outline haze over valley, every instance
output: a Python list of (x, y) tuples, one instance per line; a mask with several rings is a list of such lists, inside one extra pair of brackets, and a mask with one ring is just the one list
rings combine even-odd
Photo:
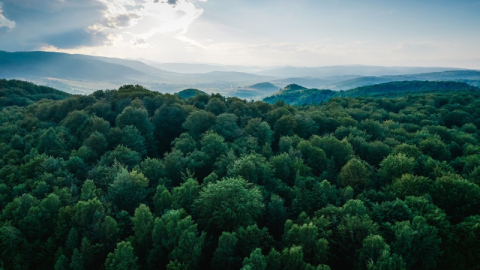
[[(478, 86), (480, 82), (480, 72), (475, 70), (434, 67), (409, 67), (353, 66), (295, 67), (260, 67), (184, 64), (147, 64), (139, 60), (133, 60), (47, 52), (20, 52), (14, 53), (0, 52), (0, 77), (11, 79), (22, 79), (51, 87), (74, 94), (88, 94), (101, 89), (114, 89), (126, 84), (140, 84), (152, 90), (167, 93), (174, 93), (189, 88), (195, 88), (210, 93), (219, 93), (224, 95), (250, 99), (259, 99), (270, 95), (290, 84), (296, 84), (311, 88), (337, 90), (346, 90), (358, 87), (394, 81), (409, 81), (418, 80), (441, 81), (449, 80), (465, 82), (469, 84)], [(269, 84), (262, 87), (262, 83)]]

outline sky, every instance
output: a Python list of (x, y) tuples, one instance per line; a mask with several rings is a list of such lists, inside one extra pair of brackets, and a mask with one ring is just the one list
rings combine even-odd
[(480, 69), (480, 0), (265, 0), (0, 0), (0, 50), (11, 51), (29, 51), (36, 50), (62, 52), (134, 59), (145, 59), (165, 63), (212, 63), (230, 65), (269, 66), (318, 66), (341, 65), (426, 66), (456, 67)]

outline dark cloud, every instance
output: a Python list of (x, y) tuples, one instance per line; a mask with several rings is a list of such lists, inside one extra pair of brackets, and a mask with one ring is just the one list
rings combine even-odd
[(90, 31), (83, 29), (77, 29), (69, 32), (57, 34), (51, 36), (45, 37), (42, 41), (50, 45), (52, 45), (60, 49), (70, 49), (78, 47), (80, 43), (82, 46), (97, 46), (106, 45), (110, 43), (110, 41), (107, 34), (103, 32), (98, 32)]
[(133, 20), (140, 19), (141, 17), (138, 12), (145, 0), (136, 0), (134, 5), (129, 5), (126, 14), (112, 14), (108, 12), (108, 7), (99, 0), (0, 0), (1, 4), (3, 1), (2, 14), (8, 19), (15, 22), (15, 28), (3, 35), (10, 38), (0, 41), (0, 49), (9, 50), (34, 50), (49, 45), (64, 49), (86, 46), (96, 46), (110, 43), (109, 36), (113, 29), (127, 27), (131, 25)]
[[(178, 0), (167, 0), (166, 2), (162, 1), (162, 3), (167, 3), (171, 5), (176, 5), (178, 2)], [(154, 3), (158, 3), (161, 1), (159, 0), (154, 0)]]
[(136, 47), (137, 46), (148, 44), (147, 43), (144, 39), (138, 38), (134, 40), (133, 43)]

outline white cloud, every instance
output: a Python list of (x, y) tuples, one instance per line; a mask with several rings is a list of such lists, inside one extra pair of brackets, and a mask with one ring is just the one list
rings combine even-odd
[(146, 31), (138, 33), (137, 36), (144, 39), (148, 39), (157, 34), (161, 34), (177, 32), (176, 38), (187, 43), (197, 46), (202, 46), (198, 42), (185, 36), (190, 25), (203, 14), (203, 9), (197, 8), (192, 1), (184, 0), (178, 0), (174, 6), (165, 2), (146, 2), (142, 11), (143, 15), (145, 19), (145, 23), (149, 24), (151, 27)]
[(156, 35), (164, 35), (171, 36), (173, 33), (175, 39), (179, 40), (187, 44), (202, 48), (204, 46), (195, 40), (186, 36), (190, 25), (203, 14), (203, 9), (199, 8), (195, 5), (196, 1), (206, 2), (208, 0), (178, 0), (174, 2), (170, 1), (122, 0), (96, 0), (105, 6), (104, 19), (88, 28), (106, 33), (110, 36), (117, 36), (123, 37), (105, 45), (114, 45), (142, 47), (146, 47), (151, 46), (149, 40), (154, 39)]
[(8, 19), (3, 15), (2, 4), (0, 1), (0, 28), (5, 27), (9, 28), (10, 30), (14, 28), (16, 25), (16, 23), (15, 22)]

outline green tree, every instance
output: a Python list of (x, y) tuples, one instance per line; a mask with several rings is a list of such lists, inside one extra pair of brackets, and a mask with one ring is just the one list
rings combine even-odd
[(200, 136), (214, 125), (216, 120), (215, 115), (209, 112), (208, 112), (201, 110), (192, 113), (189, 115), (183, 124), (183, 127), (188, 130), (191, 136), (195, 138), (201, 137)]
[(392, 184), (392, 188), (400, 197), (411, 196), (420, 196), (429, 193), (433, 185), (433, 181), (425, 177), (421, 176), (416, 176), (409, 174), (405, 174), (400, 177), (402, 178), (397, 178)]
[(266, 257), (262, 255), (261, 251), (262, 250), (258, 248), (251, 252), (250, 257), (244, 259), (243, 262), (243, 268), (241, 269), (261, 270), (265, 270), (266, 268), (267, 263), (265, 258)]
[(259, 145), (264, 145), (265, 143), (270, 144), (273, 138), (273, 133), (269, 124), (265, 122), (264, 122), (259, 118), (256, 118), (249, 120), (248, 124), (245, 126), (244, 131), (247, 135), (251, 136), (257, 139)]
[(25, 262), (24, 252), (27, 247), (27, 243), (22, 234), (18, 229), (8, 224), (4, 224), (0, 229), (0, 250), (2, 257), (1, 261), (7, 269), (22, 269), (26, 267)]
[(205, 134), (200, 142), (201, 146), (201, 151), (206, 154), (207, 160), (206, 159), (206, 164), (208, 167), (212, 167), (216, 160), (216, 159), (222, 155), (226, 154), (228, 147), (224, 141), (224, 138), (215, 133), (211, 132), (209, 132)]
[(122, 145), (118, 145), (113, 151), (109, 152), (105, 155), (104, 156), (100, 162), (100, 164), (109, 166), (113, 165), (116, 161), (128, 167), (128, 168), (132, 168), (136, 165), (141, 161), (141, 157), (140, 154), (134, 151), (129, 148)]
[(183, 154), (187, 154), (192, 152), (198, 148), (198, 144), (196, 140), (191, 136), (187, 133), (183, 133), (171, 143), (176, 150), (180, 150)]
[(291, 136), (295, 133), (293, 133), (297, 125), (297, 120), (296, 122), (295, 118), (290, 115), (285, 115), (276, 121), (274, 125), (275, 135), (276, 138), (279, 138), (283, 136)]
[(177, 261), (188, 266), (188, 269), (196, 269), (200, 266), (198, 264), (202, 254), (202, 250), (205, 240), (206, 234), (204, 233), (200, 234), (195, 223), (189, 215), (188, 217), (184, 210), (172, 210), (167, 212), (160, 218), (156, 218), (152, 234), (154, 250), (152, 250), (151, 257), (156, 258), (153, 260), (162, 260), (165, 265), (167, 260), (172, 261)]
[(341, 141), (332, 136), (320, 137), (315, 135), (310, 138), (310, 141), (313, 146), (321, 148), (325, 153), (327, 158), (333, 158), (335, 165), (335, 169), (338, 170), (348, 162), (352, 157), (354, 153), (353, 149), (350, 143), (345, 139)]
[(138, 108), (130, 106), (124, 109), (121, 114), (118, 115), (116, 119), (116, 124), (119, 128), (123, 129), (127, 126), (133, 126), (139, 130), (142, 136), (148, 140), (150, 136), (153, 136), (153, 126), (150, 122), (148, 118), (148, 112), (143, 108)]
[(335, 186), (332, 186), (327, 180), (321, 181), (311, 177), (299, 177), (296, 181), (294, 191), (295, 196), (292, 202), (291, 210), (293, 213), (300, 214), (301, 212), (305, 212), (308, 214), (312, 214), (313, 212), (326, 206), (329, 204), (336, 204), (339, 197), (339, 193)]
[(225, 270), (233, 269), (237, 269), (241, 261), (239, 257), (235, 255), (236, 253), (236, 247), (238, 240), (235, 233), (223, 232), (218, 241), (218, 245), (213, 255), (212, 264), (213, 269), (227, 269)]
[(76, 247), (71, 258), (70, 268), (73, 270), (84, 270), (85, 268), (82, 255), (78, 249)]
[(380, 163), (380, 167), (379, 174), (390, 183), (394, 178), (398, 178), (405, 174), (412, 174), (415, 164), (414, 159), (406, 156), (402, 154), (396, 155), (390, 155), (386, 158)]
[(281, 236), (283, 234), (285, 221), (287, 220), (288, 215), (287, 210), (284, 205), (284, 199), (279, 196), (275, 194), (272, 194), (269, 202), (267, 208), (266, 220), (267, 226), (273, 237), (278, 240)]
[(310, 142), (306, 141), (301, 141), (303, 142), (298, 143), (297, 148), (301, 153), (303, 158), (308, 166), (312, 168), (312, 172), (315, 176), (319, 176), (321, 173), (327, 169), (328, 160), (325, 153), (321, 148), (313, 146)]
[(350, 186), (356, 190), (360, 190), (366, 188), (371, 182), (370, 178), (371, 174), (371, 170), (368, 165), (358, 159), (355, 158), (350, 160), (347, 164), (342, 167), (339, 174), (339, 179), (343, 186)]
[(139, 204), (141, 205), (135, 210), (135, 214), (132, 218), (133, 228), (135, 238), (133, 243), (137, 252), (141, 259), (146, 257), (147, 250), (151, 247), (152, 243), (152, 234), (154, 223), (153, 215), (150, 211), (149, 207), (143, 204)]
[(358, 269), (379, 270), (385, 269), (400, 270), (406, 269), (406, 265), (402, 258), (396, 254), (390, 252), (390, 247), (380, 235), (371, 235), (364, 239), (362, 248), (359, 253), (358, 260)]
[(159, 153), (162, 154), (170, 150), (171, 146), (171, 142), (181, 134), (184, 130), (182, 126), (186, 119), (192, 109), (177, 103), (172, 104), (163, 104), (160, 108), (156, 110), (154, 116), (152, 117), (152, 121), (155, 127), (155, 138), (158, 142), (159, 148)]
[(166, 210), (171, 209), (172, 205), (172, 196), (170, 192), (162, 185), (159, 185), (156, 190), (156, 192), (153, 198), (153, 203), (155, 207), (155, 212), (157, 216), (161, 216)]
[(235, 161), (232, 168), (229, 170), (228, 174), (231, 176), (237, 176), (241, 177), (251, 183), (265, 185), (272, 176), (273, 172), (270, 164), (265, 157), (254, 153), (247, 155)]
[(219, 115), (225, 112), (227, 108), (224, 101), (223, 101), (218, 98), (211, 98), (208, 102), (205, 107), (205, 110), (212, 113), (216, 115)]
[(320, 238), (319, 230), (311, 221), (310, 223), (301, 225), (295, 224), (290, 224), (286, 226), (283, 241), (287, 246), (301, 246), (305, 261), (316, 265), (320, 263), (325, 263), (327, 260), (328, 248), (329, 250), (328, 242), (326, 239)]
[(198, 198), (200, 190), (200, 186), (195, 179), (190, 178), (180, 186), (173, 189), (172, 196), (172, 208), (177, 209), (183, 208), (189, 213), (191, 213), (194, 201)]
[(480, 187), (477, 185), (456, 175), (448, 175), (439, 178), (435, 181), (432, 189), (430, 193), (432, 195), (433, 201), (436, 205), (445, 210), (447, 214), (451, 215), (453, 222), (459, 222), (468, 216), (478, 213), (478, 207), (480, 192)]
[(416, 215), (412, 222), (408, 221), (399, 222), (395, 223), (393, 230), (395, 234), (395, 240), (392, 245), (392, 250), (403, 258), (408, 268), (409, 267), (417, 266), (423, 269), (435, 268), (440, 255), (442, 254), (440, 247), (441, 239), (437, 237), (438, 229), (427, 224), (425, 218)]
[(100, 194), (100, 190), (96, 188), (96, 187), (93, 181), (91, 180), (86, 180), (83, 185), (82, 189), (81, 190), (80, 200), (87, 201), (91, 199), (98, 198)]
[(228, 113), (224, 113), (219, 115), (216, 119), (216, 123), (213, 128), (214, 131), (228, 141), (232, 141), (236, 139), (241, 136), (242, 132), (242, 130), (238, 127), (237, 120), (238, 122), (238, 117), (233, 114)]
[(108, 147), (108, 143), (105, 137), (102, 133), (96, 131), (90, 135), (84, 142), (83, 144), (93, 150), (99, 156), (104, 154)]
[(59, 258), (55, 264), (54, 269), (57, 270), (61, 270), (68, 269), (69, 265), (69, 261), (67, 257), (66, 256), (62, 254)]
[(137, 264), (138, 258), (134, 255), (134, 250), (130, 242), (121, 241), (123, 242), (118, 243), (116, 248), (113, 253), (109, 253), (105, 263), (105, 268), (108, 270), (126, 269), (133, 270), (139, 269), (138, 262)]
[(153, 156), (156, 152), (156, 148), (154, 144), (153, 135), (153, 126), (148, 117), (148, 112), (143, 108), (129, 106), (124, 109), (121, 114), (118, 115), (116, 119), (116, 123), (119, 128), (123, 129), (127, 126), (131, 125), (135, 127), (145, 139), (145, 143), (147, 147), (148, 152)]
[(126, 210), (132, 213), (145, 198), (147, 194), (148, 181), (143, 174), (139, 173), (136, 171), (128, 172), (126, 168), (122, 168), (115, 178), (113, 182), (109, 186), (107, 195), (115, 207), (119, 210)]
[(127, 125), (129, 126), (125, 126), (122, 130), (122, 138), (121, 143), (128, 148), (140, 154), (140, 156), (144, 156), (146, 155), (146, 151), (145, 138), (141, 135), (139, 130), (134, 126), (132, 125)]
[(266, 258), (267, 264), (265, 269), (268, 270), (276, 270), (281, 269), (281, 254), (273, 248), (272, 248), (270, 252), (268, 254)]
[(302, 247), (300, 246), (293, 246), (289, 248), (285, 248), (282, 253), (281, 257), (283, 268), (283, 269), (290, 270), (301, 269), (305, 269), (306, 265), (306, 264), (303, 259), (303, 254)]
[(166, 170), (165, 166), (162, 161), (163, 160), (151, 158), (146, 158), (141, 162), (137, 168), (135, 168), (135, 169), (143, 174), (149, 181), (150, 186), (154, 187), (159, 184), (165, 176), (165, 170)]
[(193, 213), (199, 218), (199, 224), (209, 230), (226, 231), (230, 231), (239, 226), (246, 226), (251, 224), (260, 218), (263, 213), (265, 208), (262, 196), (258, 187), (253, 186), (240, 178), (227, 178), (214, 184), (210, 184), (202, 189), (198, 198), (194, 203)]

